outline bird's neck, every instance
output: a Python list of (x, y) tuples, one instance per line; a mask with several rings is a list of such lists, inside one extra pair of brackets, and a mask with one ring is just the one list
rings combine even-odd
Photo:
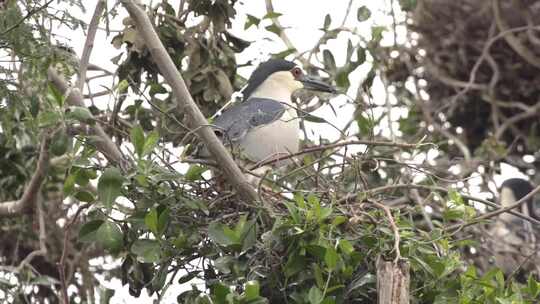
[(265, 98), (272, 99), (280, 102), (284, 102), (288, 104), (292, 104), (292, 100), (291, 97), (292, 93), (291, 89), (281, 84), (276, 81), (266, 81), (260, 85), (249, 97)]
[(517, 199), (514, 194), (512, 190), (505, 187), (501, 189), (500, 200), (501, 206), (503, 207), (507, 207), (517, 201)]

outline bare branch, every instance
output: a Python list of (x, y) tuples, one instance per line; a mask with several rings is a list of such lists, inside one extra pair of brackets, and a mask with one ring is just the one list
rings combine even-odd
[[(401, 189), (420, 189), (430, 191), (435, 191), (439, 192), (448, 193), (451, 189), (443, 187), (425, 185), (413, 184), (391, 184), (393, 185), (388, 185), (370, 189), (365, 191), (352, 193), (338, 200), (338, 204), (345, 203), (355, 199), (359, 196), (365, 196), (369, 197), (377, 194), (392, 190)], [(498, 208), (501, 206), (495, 203), (479, 198), (475, 197), (462, 193), (459, 195), (465, 199), (475, 201), (491, 207)], [(540, 225), (540, 221), (533, 218), (512, 210), (507, 211), (513, 215), (514, 215), (530, 222), (536, 225)], [(513, 207), (509, 209), (513, 209)]]
[(25, 257), (23, 261), (19, 265), (16, 271), (19, 272), (27, 265), (31, 262), (34, 257), (39, 256), (43, 256), (47, 255), (46, 240), (45, 221), (45, 217), (42, 204), (43, 204), (43, 200), (39, 200), (36, 205), (37, 205), (39, 230), (39, 249), (33, 251)]
[(10, 216), (19, 215), (25, 213), (29, 213), (33, 210), (40, 192), (41, 186), (45, 179), (47, 174), (47, 170), (49, 162), (49, 154), (48, 150), (50, 138), (46, 137), (41, 141), (40, 153), (35, 172), (31, 179), (20, 200), (0, 203), (0, 216)]
[(394, 248), (395, 254), (394, 263), (398, 263), (401, 258), (400, 247), (399, 249), (400, 239), (399, 230), (392, 215), (389, 207), (379, 203), (375, 202), (370, 202), (373, 204), (384, 211), (389, 221), (392, 230), (394, 235)]
[(86, 80), (86, 74), (90, 57), (93, 47), (95, 38), (99, 23), (100, 18), (106, 6), (106, 0), (99, 0), (97, 4), (89, 26), (86, 40), (83, 48), (83, 52), (81, 56), (80, 64), (79, 69), (79, 77), (77, 81), (77, 86), (82, 93), (84, 90), (84, 84)]
[(530, 192), (515, 203), (503, 208), (500, 208), (494, 211), (479, 216), (467, 223), (450, 226), (445, 229), (447, 231), (451, 231), (460, 229), (479, 223), (479, 222), (499, 215), (504, 213), (509, 212), (519, 207), (524, 204), (530, 199), (538, 192), (540, 191), (540, 184)]

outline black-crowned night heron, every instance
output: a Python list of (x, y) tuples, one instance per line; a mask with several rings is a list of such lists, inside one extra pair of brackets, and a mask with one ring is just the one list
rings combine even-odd
[[(300, 142), (299, 133), (300, 129), (298, 115), (291, 96), (296, 90), (305, 89), (336, 94), (335, 88), (323, 82), (305, 74), (301, 68), (291, 61), (273, 59), (259, 65), (248, 80), (247, 85), (243, 90), (243, 101), (232, 105), (213, 121), (213, 125), (225, 144), (240, 151), (243, 156), (249, 161), (256, 164), (294, 153), (298, 152)], [(276, 165), (280, 166), (288, 163), (283, 161)]]
[[(529, 255), (535, 251), (538, 227), (534, 227), (528, 222), (518, 217), (508, 213), (502, 213), (489, 231), (493, 239), (493, 255), (495, 260), (495, 264), (503, 270), (507, 275), (517, 270), (520, 265), (527, 261)], [(501, 187), (499, 200), (501, 207), (506, 207), (512, 205), (533, 190), (531, 183), (521, 178), (513, 178), (504, 181)], [(519, 209), (514, 210), (538, 219), (537, 212), (534, 204), (534, 200), (530, 199)], [(529, 264), (526, 268), (532, 267)], [(535, 261), (534, 257), (531, 261)]]

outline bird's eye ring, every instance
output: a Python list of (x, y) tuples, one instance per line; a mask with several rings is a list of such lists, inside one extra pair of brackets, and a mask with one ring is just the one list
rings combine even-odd
[(302, 75), (302, 71), (301, 68), (297, 67), (296, 67), (291, 70), (292, 75), (296, 78), (298, 78)]

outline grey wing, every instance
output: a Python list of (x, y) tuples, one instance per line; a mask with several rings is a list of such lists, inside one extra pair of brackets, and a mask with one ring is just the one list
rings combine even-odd
[(213, 125), (225, 135), (229, 141), (237, 141), (244, 137), (248, 131), (256, 127), (268, 124), (277, 120), (282, 116), (286, 109), (286, 106), (282, 103), (275, 100), (263, 98), (250, 98), (247, 101), (234, 105), (225, 111), (218, 117), (214, 120)]

